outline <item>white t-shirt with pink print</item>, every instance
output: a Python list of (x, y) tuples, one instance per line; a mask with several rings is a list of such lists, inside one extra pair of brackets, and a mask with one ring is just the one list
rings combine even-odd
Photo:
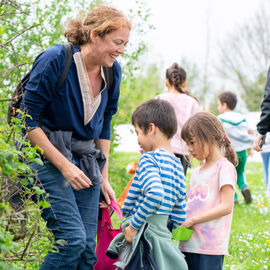
[[(225, 185), (230, 185), (235, 188), (237, 177), (236, 171), (234, 165), (225, 158), (219, 160), (208, 169), (200, 171), (201, 167), (195, 169), (192, 173), (187, 195), (188, 199), (187, 204), (187, 218), (200, 214), (216, 207), (221, 201), (221, 187)], [(197, 224), (192, 227), (194, 231), (191, 237), (188, 241), (179, 241), (179, 249), (183, 252), (212, 255), (228, 255), (228, 248), (232, 218), (232, 213), (217, 219)]]

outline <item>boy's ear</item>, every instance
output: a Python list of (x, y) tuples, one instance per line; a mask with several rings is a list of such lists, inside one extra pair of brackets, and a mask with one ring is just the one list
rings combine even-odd
[(150, 123), (148, 127), (148, 129), (147, 133), (151, 135), (155, 132), (156, 128), (155, 124), (154, 123)]
[(228, 106), (226, 102), (224, 102), (220, 104), (224, 107), (222, 108), (228, 109)]

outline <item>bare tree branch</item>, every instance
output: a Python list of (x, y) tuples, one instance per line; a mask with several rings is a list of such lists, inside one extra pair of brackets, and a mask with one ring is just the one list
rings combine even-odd
[[(270, 60), (270, 13), (269, 8), (264, 7), (269, 3), (265, 1), (248, 21), (228, 37), (226, 41), (219, 45), (221, 61), (222, 65), (218, 66), (217, 70), (222, 77), (227, 79), (235, 84), (238, 89), (241, 90), (241, 94), (245, 101), (252, 99), (258, 99), (257, 96), (263, 94), (263, 87), (261, 83), (262, 79), (262, 76), (266, 76), (267, 71)], [(247, 102), (250, 110), (259, 109), (260, 103), (251, 106), (251, 102)]]
[(36, 27), (40, 25), (41, 24), (37, 24), (35, 25), (34, 25), (25, 29), (24, 30), (20, 32), (11, 39), (4, 44), (2, 44), (4, 45), (0, 44), (1, 47), (4, 47), (11, 43), (11, 42), (21, 35), (27, 31), (29, 31), (31, 29)]

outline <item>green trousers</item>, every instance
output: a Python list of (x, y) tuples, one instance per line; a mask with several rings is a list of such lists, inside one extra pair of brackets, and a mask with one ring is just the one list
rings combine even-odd
[[(238, 162), (239, 162), (236, 168), (237, 174), (237, 186), (238, 186), (240, 190), (245, 186), (247, 186), (245, 175), (244, 173), (247, 160), (247, 151), (245, 150), (239, 152), (237, 152), (238, 160)], [(235, 199), (237, 199), (237, 195), (235, 191)]]

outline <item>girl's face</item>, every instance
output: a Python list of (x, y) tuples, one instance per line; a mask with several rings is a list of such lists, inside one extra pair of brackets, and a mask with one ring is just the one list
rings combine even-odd
[(137, 140), (139, 145), (142, 150), (142, 153), (146, 152), (154, 150), (153, 149), (153, 140), (152, 135), (148, 132), (145, 134), (143, 130), (136, 124), (135, 123), (134, 128), (135, 129), (137, 136)]
[(124, 26), (108, 34), (107, 34), (103, 37), (102, 38), (96, 35), (92, 36), (91, 38), (92, 42), (95, 47), (96, 57), (101, 62), (98, 64), (107, 67), (111, 67), (119, 55), (124, 53), (124, 51), (125, 47), (128, 42), (129, 36), (130, 31), (128, 27)]
[(206, 160), (209, 157), (210, 153), (210, 148), (208, 143), (201, 144), (194, 136), (187, 142), (188, 148), (188, 150), (192, 156), (200, 161)]

